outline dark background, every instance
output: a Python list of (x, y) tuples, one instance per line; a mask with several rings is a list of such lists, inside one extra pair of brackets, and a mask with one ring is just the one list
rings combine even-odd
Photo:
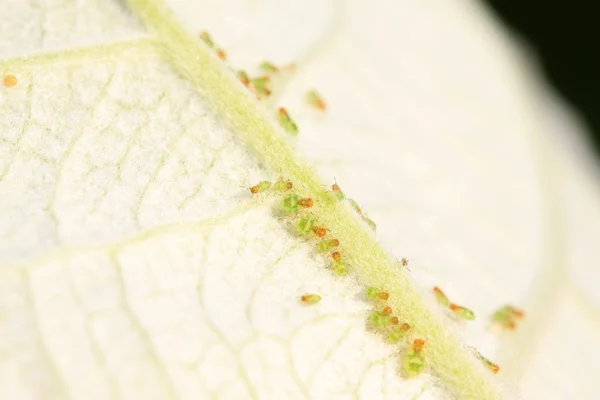
[(486, 0), (488, 4), (505, 23), (534, 49), (539, 57), (547, 77), (563, 97), (576, 108), (587, 123), (596, 154), (600, 159), (600, 53), (600, 0), (571, 0), (567, 1), (549, 0)]

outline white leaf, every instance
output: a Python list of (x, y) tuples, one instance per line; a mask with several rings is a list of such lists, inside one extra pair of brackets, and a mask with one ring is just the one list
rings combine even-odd
[[(0, 75), (13, 74), (20, 80), (16, 87), (0, 87), (0, 340), (0, 399), (297, 399), (443, 399), (454, 395), (486, 398), (519, 396), (544, 399), (594, 398), (600, 300), (596, 255), (600, 221), (598, 171), (578, 135), (583, 129), (545, 87), (524, 54), (480, 6), (471, 2), (393, 1), (259, 2), (167, 0), (164, 10), (159, 1), (69, 2), (10, 2), (0, 24)], [(325, 184), (335, 179), (377, 224), (377, 238), (390, 253), (384, 260), (367, 227), (345, 206), (315, 208), (315, 212), (339, 238), (354, 274), (342, 280), (326, 268), (329, 261), (313, 252), (313, 245), (290, 234), (290, 225), (272, 213), (276, 195), (253, 199), (244, 187), (286, 172), (295, 177), (299, 189), (314, 193), (317, 173)], [(359, 294), (370, 281), (388, 284), (399, 310), (430, 345), (430, 371), (413, 380), (399, 376), (398, 350), (364, 328), (369, 306)], [(232, 66), (253, 71), (261, 60), (298, 65), (270, 102), (259, 107), (195, 38), (206, 29), (227, 52)], [(502, 336), (487, 331), (489, 313), (506, 302), (520, 305), (528, 314), (516, 332)], [(455, 302), (474, 308), (478, 319), (466, 325), (456, 324), (438, 311), (429, 294), (432, 286), (441, 285)], [(285, 105), (301, 129), (292, 153), (271, 119), (276, 105)], [(321, 116), (303, 103), (304, 93), (314, 87), (323, 94), (330, 108)], [(469, 355), (468, 344), (502, 365), (496, 378)], [(301, 306), (298, 297), (307, 292), (321, 293), (323, 300), (315, 306)], [(391, 263), (404, 255), (411, 260), (408, 277)], [(312, 167), (301, 170), (303, 157)]]

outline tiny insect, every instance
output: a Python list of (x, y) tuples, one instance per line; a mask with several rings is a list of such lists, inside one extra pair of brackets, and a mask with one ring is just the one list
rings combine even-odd
[(297, 233), (303, 236), (309, 235), (316, 221), (312, 216), (308, 215), (302, 215), (296, 222), (296, 229)]
[(422, 352), (425, 342), (421, 339), (415, 339), (411, 345), (408, 348), (402, 360), (402, 365), (404, 369), (408, 376), (412, 378), (421, 374), (425, 369), (425, 360), (422, 354)]
[(387, 341), (392, 344), (395, 344), (399, 342), (404, 339), (407, 333), (410, 329), (410, 325), (406, 323), (404, 323), (398, 327), (394, 328), (387, 336)]
[(350, 198), (347, 199), (347, 200), (358, 214), (362, 215), (362, 212), (357, 202), (354, 200)]
[(216, 53), (217, 57), (223, 61), (227, 60), (226, 59), (226, 54), (224, 50), (220, 48), (216, 48), (215, 51), (215, 55)]
[(237, 78), (241, 81), (244, 86), (248, 87), (250, 83), (249, 77), (248, 76), (246, 72), (242, 70), (238, 70), (236, 73)]
[(465, 307), (457, 305), (453, 303), (451, 303), (448, 307), (453, 313), (453, 314), (462, 319), (469, 320), (473, 320), (475, 319), (475, 315), (473, 311)]
[(402, 257), (401, 261), (400, 261), (402, 266), (404, 267), (408, 267), (409, 261), (406, 257)]
[(271, 182), (267, 181), (261, 181), (256, 185), (249, 188), (250, 191), (253, 195), (261, 193), (267, 190), (271, 187)]
[(485, 357), (474, 348), (472, 346), (471, 348), (475, 354), (484, 364), (492, 373), (496, 374), (499, 372), (500, 368), (499, 366), (491, 361)]
[(202, 41), (210, 47), (212, 48), (214, 45), (214, 43), (209, 33), (205, 31), (202, 31), (199, 36)]
[(373, 221), (369, 218), (363, 215), (363, 219), (370, 227), (374, 232), (376, 229), (376, 225), (374, 221)]
[(325, 103), (321, 95), (316, 91), (314, 90), (310, 90), (306, 95), (306, 102), (310, 105), (320, 110), (324, 110), (327, 108)]
[(450, 301), (448, 298), (440, 288), (436, 286), (433, 289), (434, 294), (439, 304), (445, 307), (449, 307), (450, 303)]
[(249, 87), (254, 91), (256, 95), (260, 98), (268, 97), (271, 93), (270, 86), (270, 80), (268, 76), (262, 76), (264, 77), (251, 78)]
[(347, 267), (342, 263), (340, 263), (334, 262), (331, 267), (334, 272), (339, 276), (346, 276), (348, 273)]
[(291, 213), (298, 212), (302, 208), (309, 208), (313, 206), (313, 202), (311, 198), (302, 198), (301, 196), (292, 193), (284, 196), (282, 200), (282, 206), (283, 210), (287, 213)]
[(295, 136), (298, 134), (298, 128), (294, 121), (291, 118), (285, 108), (282, 107), (278, 109), (277, 115), (277, 119), (279, 123), (284, 129), (288, 134)]
[(276, 191), (283, 192), (287, 191), (292, 189), (293, 185), (291, 181), (280, 178), (274, 184), (274, 188)]
[(279, 70), (275, 65), (267, 61), (263, 61), (258, 67), (266, 73), (277, 73)]
[(375, 327), (386, 327), (390, 325), (391, 323), (391, 318), (387, 315), (386, 315), (379, 311), (373, 311), (370, 315), (368, 320), (371, 325)]
[(492, 317), (492, 321), (500, 326), (505, 329), (510, 330), (514, 330), (516, 327), (516, 319), (520, 319), (524, 317), (524, 312), (509, 305), (505, 305), (493, 313)]
[(324, 239), (326, 240), (322, 240), (316, 245), (317, 247), (317, 251), (322, 253), (325, 252), (329, 251), (339, 246), (339, 240), (337, 239), (329, 239), (331, 240)]
[(327, 235), (327, 230), (325, 227), (321, 226), (314, 226), (312, 229), (313, 234), (317, 236), (318, 237), (322, 238)]
[(331, 187), (333, 192), (337, 198), (337, 199), (341, 201), (345, 199), (346, 198), (339, 185), (338, 185), (336, 181)]
[(337, 263), (341, 263), (342, 261), (341, 253), (338, 251), (336, 251), (331, 254), (332, 259)]
[(400, 322), (399, 321), (398, 317), (394, 316), (391, 319), (391, 324), (396, 325)]
[(389, 298), (389, 293), (385, 291), (381, 291), (383, 292), (379, 292), (377, 295), (380, 300), (387, 301)]
[(301, 301), (306, 304), (309, 305), (313, 305), (319, 303), (321, 300), (322, 299), (320, 295), (316, 294), (307, 294), (301, 296)]
[(391, 315), (393, 311), (391, 307), (389, 306), (385, 306), (381, 312), (384, 315), (389, 316)]

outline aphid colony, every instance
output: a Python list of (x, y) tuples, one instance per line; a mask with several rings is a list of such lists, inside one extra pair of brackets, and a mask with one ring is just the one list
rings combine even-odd
[[(236, 78), (255, 95), (258, 100), (263, 100), (267, 99), (271, 96), (273, 91), (274, 81), (279, 80), (287, 73), (296, 69), (294, 64), (279, 67), (272, 63), (264, 60), (259, 66), (260, 74), (255, 77), (250, 77), (246, 71), (242, 70), (235, 70)], [(297, 135), (299, 131), (297, 125), (291, 117), (287, 109), (283, 107), (278, 107), (276, 114), (276, 118), (280, 126), (289, 134), (293, 136)], [(305, 102), (310, 106), (320, 111), (324, 111), (327, 107), (325, 102), (320, 94), (314, 90), (310, 90), (305, 97)], [(202, 41), (210, 48), (219, 59), (226, 62), (226, 54), (223, 49), (219, 48), (212, 39), (208, 32), (202, 31), (199, 36)]]
[(293, 183), (289, 180), (281, 178), (274, 183), (267, 181), (262, 181), (255, 185), (249, 188), (252, 195), (256, 195), (269, 193), (273, 193), (281, 195), (280, 208), (284, 216), (292, 218), (295, 234), (301, 237), (316, 241), (315, 248), (318, 254), (329, 253), (327, 257), (331, 260), (330, 269), (340, 276), (345, 276), (348, 272), (346, 265), (344, 264), (342, 254), (339, 248), (340, 243), (338, 239), (331, 237), (330, 233), (326, 226), (319, 224), (315, 217), (305, 211), (312, 208), (314, 203), (312, 198), (308, 197), (304, 197), (292, 191), (293, 187)]
[(425, 341), (418, 338), (414, 339), (412, 343), (408, 343), (408, 337), (411, 327), (407, 322), (400, 322), (398, 317), (394, 315), (392, 308), (386, 303), (389, 299), (389, 293), (374, 287), (368, 287), (365, 292), (367, 298), (374, 308), (369, 315), (367, 322), (369, 329), (383, 336), (386, 342), (395, 345), (395, 344), (404, 343), (405, 347), (401, 357), (400, 364), (408, 377), (414, 377), (420, 374), (425, 370), (426, 364), (423, 352)]

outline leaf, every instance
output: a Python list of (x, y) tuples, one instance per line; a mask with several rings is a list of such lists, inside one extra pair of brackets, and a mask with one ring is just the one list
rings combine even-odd
[[(0, 88), (0, 368), (0, 399), (331, 398), (445, 398), (451, 395), (489, 398), (516, 393), (527, 398), (593, 398), (599, 298), (594, 286), (595, 241), (600, 220), (597, 170), (574, 135), (582, 130), (546, 90), (513, 44), (483, 10), (472, 4), (321, 2), (212, 2), (130, 0), (127, 7), (116, 2), (17, 4), (0, 23), (0, 74), (13, 73), (20, 79), (17, 88)], [(290, 235), (287, 225), (273, 216), (272, 197), (252, 199), (244, 187), (283, 173), (300, 188), (317, 196), (334, 177), (377, 224), (376, 240), (350, 208), (318, 203), (314, 211), (340, 240), (354, 272), (350, 278), (335, 278), (309, 244)], [(398, 376), (397, 350), (364, 328), (369, 306), (357, 294), (372, 281), (389, 287), (395, 307), (427, 339), (431, 372), (411, 380)], [(206, 28), (227, 51), (233, 65), (249, 69), (264, 59), (281, 64), (297, 62), (297, 69), (273, 102), (286, 105), (301, 129), (297, 142), (288, 143), (268, 112), (256, 103), (195, 37)], [(486, 331), (486, 316), (506, 301), (522, 305), (528, 316), (514, 335), (496, 336)], [(428, 296), (432, 285), (441, 285), (453, 299), (474, 309), (478, 320), (462, 328), (445, 319)], [(330, 110), (318, 117), (302, 104), (303, 94), (314, 87), (324, 94)], [(498, 378), (492, 377), (464, 346), (472, 345), (502, 365)], [(324, 300), (309, 308), (297, 299), (306, 292), (320, 293)], [(399, 270), (392, 257), (411, 258), (410, 275)]]

